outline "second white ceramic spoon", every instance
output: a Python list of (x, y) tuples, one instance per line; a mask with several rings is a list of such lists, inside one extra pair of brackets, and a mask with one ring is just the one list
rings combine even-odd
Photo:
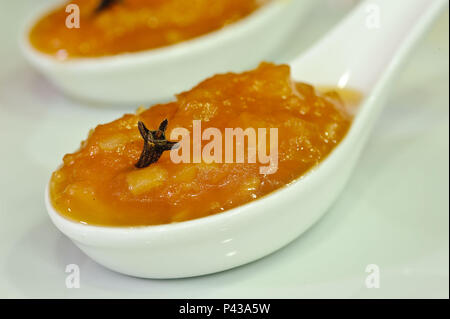
[(49, 215), (57, 227), (88, 255), (99, 263), (111, 269), (122, 273), (145, 278), (175, 278), (201, 275), (229, 269), (258, 259), (279, 249), (300, 235), (322, 216), (340, 193), (349, 177), (376, 119), (394, 77), (409, 51), (446, 4), (446, 0), (372, 0), (361, 3), (351, 14), (316, 46), (291, 64), (295, 79), (320, 84), (328, 84), (344, 87), (350, 86), (360, 89), (366, 96), (348, 134), (327, 159), (303, 177), (287, 186), (267, 196), (223, 213), (186, 222), (157, 226), (133, 227), (103, 227), (84, 225), (68, 220), (56, 212), (50, 203), (47, 189), (46, 202)]
[(313, 0), (272, 0), (247, 17), (219, 30), (176, 44), (160, 48), (102, 57), (69, 59), (65, 61), (59, 61), (52, 56), (43, 53), (34, 48), (29, 41), (29, 33), (31, 28), (42, 15), (55, 7), (46, 8), (31, 19), (24, 31), (21, 40), (22, 51), (30, 63), (46, 76), (66, 94), (84, 100), (101, 103), (106, 106), (115, 105), (128, 106), (134, 109), (137, 105), (173, 99), (174, 95), (191, 88), (205, 78), (218, 73), (243, 70), (272, 54), (299, 20), (307, 13)]

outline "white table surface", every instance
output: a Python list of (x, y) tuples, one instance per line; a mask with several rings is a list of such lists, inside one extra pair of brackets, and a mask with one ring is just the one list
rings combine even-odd
[[(410, 58), (403, 73), (392, 90), (392, 94), (354, 173), (344, 192), (322, 220), (305, 234), (283, 249), (261, 260), (226, 272), (195, 278), (176, 280), (147, 280), (132, 278), (109, 271), (89, 259), (54, 227), (47, 216), (44, 204), (44, 187), (53, 169), (59, 164), (64, 153), (73, 151), (91, 128), (100, 122), (107, 122), (121, 115), (125, 110), (94, 107), (67, 98), (26, 64), (19, 51), (17, 43), (19, 28), (24, 18), (40, 4), (47, 2), (42, 0), (26, 0), (16, 1), (0, 0), (0, 298), (106, 298), (110, 297), (139, 298), (350, 298), (449, 297), (449, 48), (448, 11), (444, 13)], [(321, 0), (289, 42), (273, 60), (287, 61), (333, 25), (350, 9), (354, 0)], [(81, 285), (80, 289), (68, 289), (65, 285), (67, 263), (80, 265)], [(380, 269), (380, 289), (368, 289), (365, 285), (367, 264), (377, 264)]]

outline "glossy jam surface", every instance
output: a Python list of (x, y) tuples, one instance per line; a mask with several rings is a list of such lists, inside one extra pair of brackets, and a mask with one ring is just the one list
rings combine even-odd
[(67, 28), (66, 19), (72, 26), (74, 21), (70, 15), (72, 11), (66, 12), (66, 5), (42, 17), (30, 31), (30, 40), (32, 45), (40, 51), (54, 56), (60, 59), (104, 56), (130, 52), (134, 52), (162, 47), (181, 42), (213, 31), (235, 22), (247, 16), (268, 0), (126, 0), (116, 1), (104, 10), (97, 12), (100, 0), (74, 0), (67, 4), (77, 4), (80, 10), (80, 28)]
[[(146, 110), (140, 110), (135, 114), (128, 114), (113, 122), (97, 126), (82, 144), (79, 151), (65, 155), (63, 165), (52, 175), (50, 187), (51, 200), (55, 208), (63, 215), (71, 219), (89, 224), (115, 226), (164, 224), (189, 220), (222, 212), (261, 197), (297, 179), (324, 159), (346, 134), (351, 124), (351, 106), (345, 104), (336, 90), (322, 93), (305, 83), (295, 83), (291, 80), (289, 66), (263, 63), (255, 70), (239, 74), (230, 73), (216, 76), (206, 80), (190, 91), (181, 93), (174, 102), (154, 106)], [(167, 138), (175, 127), (187, 128), (192, 134), (193, 120), (201, 120), (202, 132), (207, 128), (218, 128), (222, 133), (227, 128), (278, 128), (278, 170), (273, 174), (260, 174), (261, 163), (248, 163), (248, 153), (245, 152), (245, 163), (173, 163), (169, 152), (164, 152), (159, 161), (145, 168), (137, 169), (134, 165), (138, 160), (143, 147), (143, 140), (138, 131), (137, 123), (142, 120), (150, 130), (156, 130), (163, 119), (168, 119)], [(203, 140), (202, 147), (209, 142)]]

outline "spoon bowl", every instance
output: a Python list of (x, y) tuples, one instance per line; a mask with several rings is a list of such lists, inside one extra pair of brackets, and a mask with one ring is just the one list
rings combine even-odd
[(21, 47), (24, 55), (33, 66), (47, 77), (66, 94), (80, 99), (104, 104), (133, 106), (168, 100), (178, 93), (189, 89), (205, 78), (220, 73), (231, 71), (239, 72), (254, 65), (255, 61), (266, 59), (286, 38), (290, 31), (308, 11), (313, 0), (274, 0), (264, 5), (249, 16), (214, 32), (173, 45), (145, 51), (94, 58), (80, 58), (60, 61), (35, 49), (30, 43), (28, 36), (31, 28), (44, 13), (49, 11), (48, 7), (31, 19), (25, 28), (21, 41)]
[[(197, 276), (221, 271), (245, 264), (265, 256), (284, 246), (296, 238), (322, 217), (328, 208), (336, 199), (348, 180), (368, 137), (386, 96), (387, 92), (406, 55), (445, 5), (446, 0), (401, 0), (395, 1), (371, 0), (363, 2), (346, 18), (314, 47), (291, 63), (292, 74), (295, 79), (321, 84), (329, 84), (340, 87), (355, 87), (361, 90), (365, 95), (350, 131), (340, 144), (316, 168), (292, 183), (264, 197), (220, 214), (184, 222), (157, 226), (127, 227), (104, 227), (85, 225), (66, 219), (54, 210), (50, 201), (47, 186), (46, 201), (48, 212), (54, 224), (91, 258), (108, 268), (129, 275), (147, 278), (175, 278)], [(378, 8), (383, 17), (382, 24), (376, 31), (366, 27), (367, 8)]]

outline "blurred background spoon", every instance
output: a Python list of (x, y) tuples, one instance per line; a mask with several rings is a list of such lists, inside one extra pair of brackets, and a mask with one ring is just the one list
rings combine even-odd
[(169, 46), (155, 49), (95, 58), (77, 58), (61, 61), (36, 49), (29, 43), (29, 30), (41, 16), (55, 6), (44, 8), (29, 20), (22, 35), (21, 42), (22, 51), (29, 62), (68, 95), (83, 100), (105, 104), (130, 106), (134, 108), (138, 105), (169, 100), (176, 94), (191, 88), (202, 80), (215, 74), (233, 71), (241, 71), (253, 67), (260, 61), (268, 58), (286, 39), (292, 30), (309, 10), (314, 0), (273, 0), (265, 4), (248, 16), (219, 30)]

